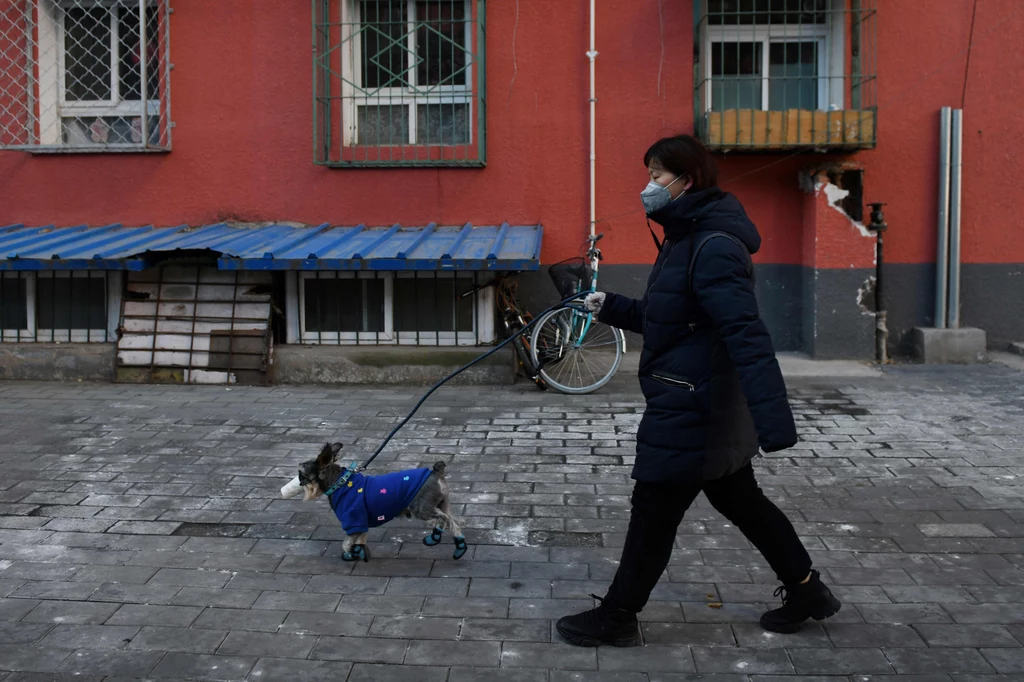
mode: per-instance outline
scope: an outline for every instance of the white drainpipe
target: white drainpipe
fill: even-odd
[[[594,236],[596,232],[596,93],[595,62],[598,55],[595,44],[595,21],[596,17],[595,0],[590,0],[589,41],[589,50],[586,54],[590,63],[590,95],[589,99],[590,133],[590,176],[589,180],[590,208],[590,220],[589,227],[590,235]]]

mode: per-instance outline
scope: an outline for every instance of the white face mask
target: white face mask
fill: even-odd
[[[674,183],[679,181],[680,177],[676,177],[670,184],[663,186],[652,179],[641,193],[641,199],[647,214],[649,215],[669,204],[673,201],[671,194],[668,189]]]

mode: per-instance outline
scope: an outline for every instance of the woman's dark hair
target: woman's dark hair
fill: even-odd
[[[693,183],[691,190],[698,191],[717,186],[717,166],[714,159],[703,144],[697,138],[683,134],[658,140],[645,153],[643,161],[645,166],[655,165],[679,177],[685,176],[691,179]]]

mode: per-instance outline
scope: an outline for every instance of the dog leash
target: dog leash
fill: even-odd
[[[364,463],[354,462],[331,487],[325,491],[325,495],[329,496],[348,483],[351,476],[355,473],[365,470],[370,464],[384,449],[401,428],[405,426],[429,397],[439,388],[454,377],[486,358],[495,353],[528,330],[538,321],[551,311],[563,308],[567,308],[590,314],[584,308],[570,304],[590,292],[586,291],[575,294],[544,310],[528,323],[493,348],[482,354],[468,363],[452,372],[434,384],[420,399],[412,409],[392,430],[384,439],[380,445]]]

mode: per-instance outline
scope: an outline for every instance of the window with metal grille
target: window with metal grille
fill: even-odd
[[[484,94],[484,0],[314,0],[314,143],[316,163],[341,166],[482,165],[485,159]],[[340,13],[340,23],[333,17]]]
[[[427,272],[313,272],[300,274],[298,295],[300,339],[304,343],[369,345],[388,344],[415,345],[472,345],[493,340],[493,299],[491,287],[469,296],[477,280],[473,273]]]
[[[0,9],[0,148],[42,151],[166,151],[170,149],[169,44],[169,21],[168,0],[12,0]]]
[[[69,342],[80,343],[113,341],[116,337],[116,328],[119,317],[121,274],[92,271],[47,271],[38,273],[26,272],[7,272],[0,274],[0,338],[5,342]]]
[[[875,141],[875,0],[699,0],[695,3],[697,71],[695,100],[698,135],[713,149],[767,150],[805,146],[819,148],[873,148]]]

